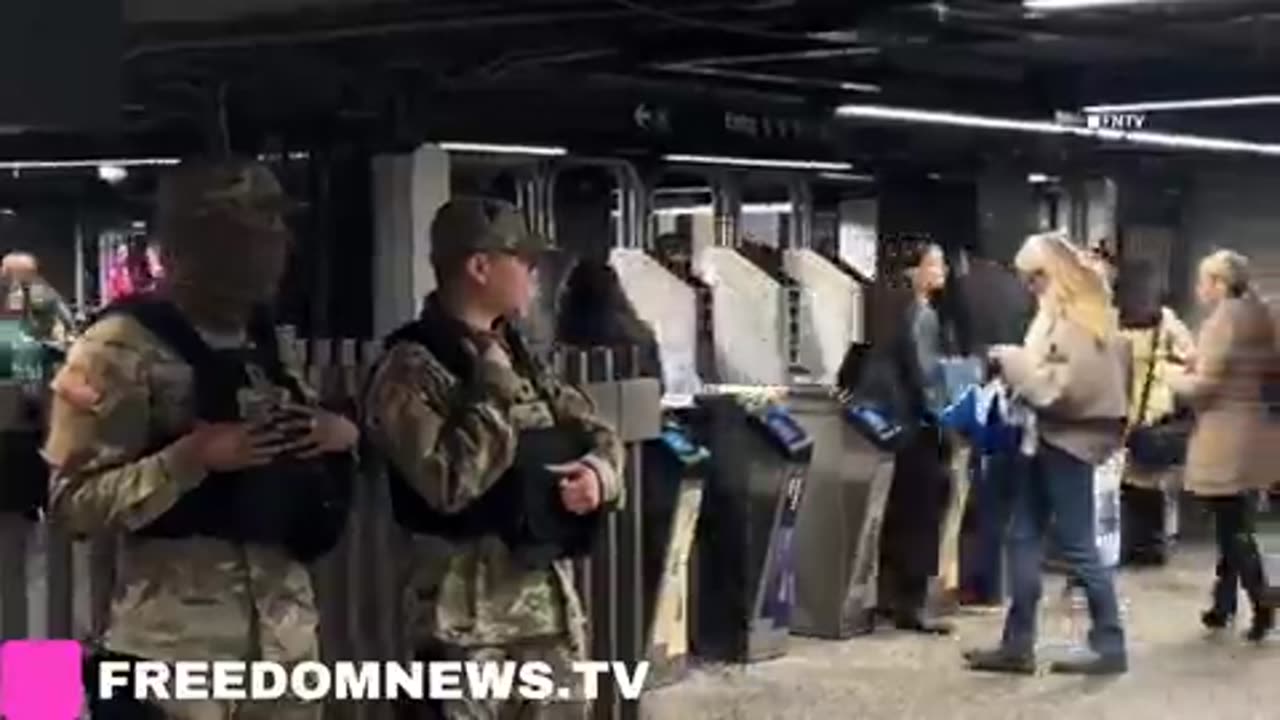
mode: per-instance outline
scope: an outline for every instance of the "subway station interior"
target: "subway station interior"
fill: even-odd
[[[1177,476],[1157,488],[1162,561],[1130,562],[1126,465],[1099,464],[1093,479],[1098,560],[1113,578],[1128,639],[1128,672],[1114,677],[969,673],[962,653],[998,642],[1009,593],[1002,527],[992,550],[981,451],[954,451],[926,612],[952,626],[948,636],[906,631],[879,617],[886,509],[902,458],[859,428],[846,383],[851,346],[873,348],[902,333],[888,297],[912,291],[903,261],[911,246],[939,247],[963,318],[964,356],[1024,341],[1005,319],[1034,306],[1014,265],[1027,237],[1055,232],[1086,256],[1150,272],[1162,302],[1196,334],[1210,315],[1196,297],[1202,258],[1225,248],[1247,257],[1256,297],[1280,313],[1280,2],[1248,0],[11,0],[0,4],[0,253],[28,253],[74,317],[43,364],[28,355],[21,295],[6,283],[0,336],[0,637],[89,639],[107,623],[119,538],[71,536],[45,513],[49,471],[37,451],[47,430],[50,380],[61,357],[104,305],[163,283],[152,227],[157,179],[187,157],[236,153],[266,164],[300,207],[288,220],[295,239],[274,312],[314,387],[354,418],[383,338],[416,315],[438,282],[432,267],[431,219],[452,197],[478,195],[507,199],[554,248],[537,262],[535,303],[517,323],[540,358],[586,391],[626,444],[625,506],[609,515],[591,556],[577,561],[579,587],[588,609],[590,659],[651,662],[640,701],[606,693],[591,709],[593,720],[828,718],[1271,718],[1280,714],[1280,638],[1259,644],[1202,627],[1217,561],[1213,519]],[[399,560],[407,551],[375,463],[361,464],[352,513],[340,546],[312,566],[325,659],[403,658]],[[564,342],[566,279],[580,261],[605,262],[658,346],[656,372],[628,344]],[[1090,613],[1050,551],[1038,619],[1042,656],[1087,642]],[[1279,588],[1280,518],[1267,509],[1280,472],[1259,492],[1258,541],[1269,585]],[[397,717],[385,703],[332,703],[324,717],[357,720]],[[982,603],[969,600],[994,552],[994,588]],[[1264,441],[1246,453],[1262,466],[1280,467],[1280,452]]]

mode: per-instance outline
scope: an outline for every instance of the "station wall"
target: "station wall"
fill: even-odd
[[[1251,257],[1256,284],[1276,309],[1280,311],[1280,198],[1276,189],[1280,184],[1280,170],[1233,168],[1199,173],[1195,176],[1187,193],[1181,230],[1187,257],[1182,274],[1187,288],[1194,288],[1196,265],[1199,258],[1218,248],[1232,249]]]

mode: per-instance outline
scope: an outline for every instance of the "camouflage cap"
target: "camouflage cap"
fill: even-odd
[[[545,238],[530,231],[520,211],[509,202],[492,198],[463,196],[453,199],[440,208],[433,221],[430,229],[432,262],[437,268],[450,266],[475,253],[492,252],[507,252],[534,260],[551,246]]]
[[[297,207],[287,197],[280,183],[270,169],[260,163],[242,158],[229,158],[214,160],[190,160],[172,170],[160,183],[156,206],[156,226],[161,229],[184,223],[204,221],[217,216],[225,217],[252,228],[283,230],[283,215]]]

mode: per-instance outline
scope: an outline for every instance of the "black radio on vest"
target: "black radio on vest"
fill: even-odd
[[[340,539],[352,501],[354,464],[346,453],[310,460],[282,457],[263,467],[234,472],[211,474],[196,488],[184,494],[170,510],[134,534],[146,537],[175,538],[206,536],[237,543],[283,546],[297,559],[306,563],[330,551]],[[286,392],[295,403],[304,403],[303,391],[283,367],[273,324],[266,313],[257,313],[248,330],[253,349],[242,351],[219,351],[209,346],[173,303],[154,296],[131,297],[106,307],[98,317],[119,313],[132,317],[184,360],[194,372],[195,418],[208,422],[237,422],[246,420],[240,400],[242,391],[252,386],[248,366],[259,366],[271,384]],[[165,447],[177,438],[155,438],[157,447]]]
[[[599,511],[584,515],[573,514],[564,507],[560,498],[559,477],[545,468],[549,465],[558,465],[578,460],[591,450],[589,438],[578,429],[558,424],[548,428],[523,430],[518,435],[515,461],[510,469],[490,489],[457,514],[435,511],[394,467],[387,466],[393,515],[397,523],[411,533],[432,535],[462,541],[489,535],[498,536],[510,549],[514,558],[528,568],[546,567],[559,558],[580,557],[589,554],[600,531],[603,513]],[[384,342],[388,349],[401,342],[415,343],[427,349],[467,390],[473,385],[474,361],[461,344],[467,330],[457,320],[427,311],[422,318],[397,330]],[[504,335],[516,364],[531,368],[533,361],[518,335],[508,329]]]

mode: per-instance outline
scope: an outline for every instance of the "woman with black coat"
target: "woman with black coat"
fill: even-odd
[[[909,437],[896,454],[894,475],[885,513],[880,544],[880,609],[900,629],[928,634],[950,634],[951,626],[925,617],[929,579],[937,574],[942,527],[952,488],[949,466],[951,448],[937,420],[947,400],[940,359],[953,351],[955,333],[949,308],[943,297],[948,271],[943,251],[938,245],[923,243],[909,247],[902,257],[908,286],[884,285],[873,288],[871,346],[852,347],[841,373],[843,386],[857,396],[878,401],[891,412],[895,421],[909,429]]]

